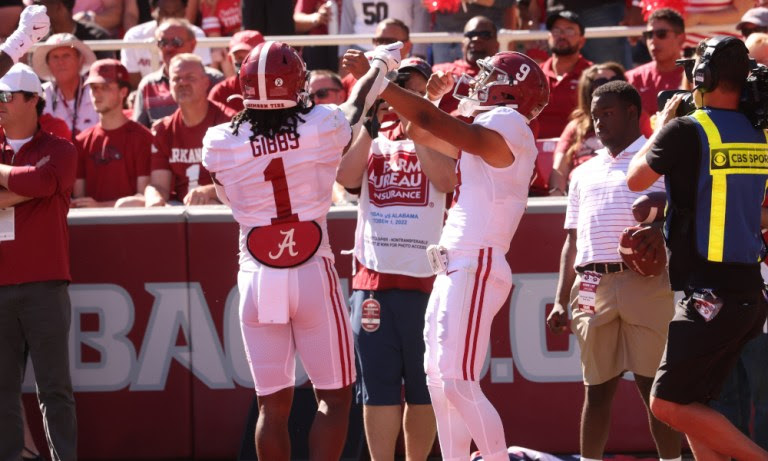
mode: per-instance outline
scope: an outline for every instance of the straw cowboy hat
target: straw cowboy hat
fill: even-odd
[[[52,77],[50,69],[46,61],[47,56],[50,51],[56,48],[65,47],[70,47],[78,50],[82,60],[81,75],[87,73],[90,67],[96,60],[96,56],[90,48],[72,34],[68,33],[58,33],[50,36],[43,45],[39,46],[34,52],[32,59],[32,67],[41,79],[46,79],[50,80]]]

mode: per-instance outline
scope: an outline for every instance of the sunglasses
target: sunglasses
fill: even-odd
[[[309,94],[310,100],[314,101],[315,98],[324,99],[328,97],[332,93],[337,93],[343,90],[336,88],[322,88],[313,93]]]
[[[495,37],[494,33],[492,31],[482,30],[476,30],[472,31],[464,32],[463,36],[471,41],[473,38],[483,39],[481,40],[487,40],[491,39]]]
[[[175,48],[179,48],[184,45],[185,41],[177,36],[172,39],[160,39],[156,42],[159,48],[164,48],[168,46]]]
[[[655,29],[653,30],[642,31],[642,35],[644,39],[649,40],[655,36],[657,38],[662,40],[667,38],[668,35],[674,31],[670,29]]]
[[[0,102],[4,103],[8,103],[12,102],[14,98],[14,94],[23,94],[30,95],[30,98],[34,93],[23,91],[17,91],[13,92],[7,91],[0,91]]]
[[[14,94],[13,92],[4,91],[0,91],[0,102],[4,103],[8,103],[12,102]]]
[[[574,37],[578,35],[579,35],[580,31],[578,29],[574,28],[569,28],[565,29],[559,28],[554,28],[550,30],[550,32],[553,36],[559,36]]]
[[[765,27],[757,26],[755,27],[742,27],[741,31],[742,35],[746,38],[747,37],[753,33],[764,33],[768,31],[768,27]]]
[[[396,38],[386,37],[374,37],[371,42],[375,45],[385,45],[392,44],[400,40]]]

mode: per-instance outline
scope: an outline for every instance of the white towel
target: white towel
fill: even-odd
[[[289,270],[285,269],[275,269],[262,267],[257,276],[255,281],[256,285],[256,290],[251,291],[256,295],[254,301],[257,307],[258,323],[271,323],[284,324],[289,322],[289,301],[288,297],[289,289]]]

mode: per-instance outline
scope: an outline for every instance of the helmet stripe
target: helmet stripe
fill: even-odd
[[[258,100],[267,100],[266,78],[265,71],[266,71],[267,59],[269,51],[276,42],[274,41],[267,41],[262,47],[260,51],[259,59],[258,64],[258,74],[259,96]]]

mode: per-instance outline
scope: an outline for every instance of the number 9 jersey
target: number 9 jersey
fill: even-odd
[[[257,136],[252,140],[251,124],[245,122],[240,125],[238,135],[233,134],[230,124],[222,124],[209,129],[203,141],[203,165],[216,176],[216,181],[222,186],[230,202],[234,218],[240,225],[241,268],[245,271],[254,260],[246,249],[246,237],[252,228],[294,221],[315,221],[320,225],[323,236],[318,254],[332,258],[327,236],[325,217],[332,203],[332,189],[343,150],[351,138],[351,127],[339,108],[331,105],[317,105],[307,114],[299,115],[305,121],[297,126],[298,136],[291,133],[278,134],[274,139]]]

